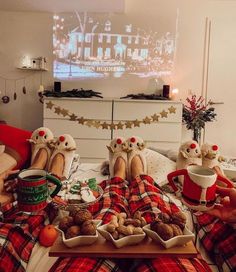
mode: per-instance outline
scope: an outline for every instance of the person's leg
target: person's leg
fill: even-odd
[[[37,153],[30,167],[31,168],[39,169],[43,169],[45,168],[49,158],[48,157],[48,153],[46,149],[42,148],[37,152]]]
[[[100,185],[104,191],[103,196],[100,201],[89,207],[89,209],[93,214],[95,219],[99,219],[106,223],[110,221],[111,216],[119,213],[124,212],[129,216],[128,202],[129,194],[128,182],[124,180],[126,173],[126,166],[125,161],[120,156],[116,161],[114,167],[114,178],[102,182]]]
[[[129,204],[129,208],[131,215],[134,215],[136,211],[141,211],[143,216],[148,223],[154,220],[159,212],[164,212],[170,214],[174,212],[178,212],[179,210],[177,206],[172,202],[168,198],[167,196],[163,194],[161,190],[155,186],[153,179],[149,176],[140,174],[143,173],[142,162],[139,156],[135,156],[131,162],[131,176],[133,180],[131,181],[129,186],[130,192]]]
[[[162,271],[170,272],[174,271],[175,272],[211,272],[211,270],[207,263],[201,258],[185,258],[163,257],[158,257],[160,258],[150,259],[144,259],[141,261],[137,262],[137,265],[129,272],[142,272],[144,271],[149,272],[147,271],[154,272],[164,272]]]
[[[155,219],[157,214],[161,211],[170,214],[176,212],[180,212],[178,208],[167,196],[163,194],[161,190],[156,187],[153,180],[150,176],[146,175],[142,175],[143,171],[142,166],[142,162],[138,155],[132,159],[131,166],[131,176],[133,179],[130,185],[130,197],[129,204],[130,212],[132,215],[137,211],[141,211],[143,216],[146,220],[148,224]],[[211,270],[207,264],[203,259],[199,258],[184,258],[162,257],[163,258],[147,259],[137,260],[131,271],[141,272],[144,271],[170,271],[180,272],[184,271],[199,272],[210,272]]]
[[[63,174],[64,166],[65,162],[64,157],[61,153],[59,153],[54,157],[49,169],[48,168],[49,173],[50,173],[56,176],[61,179],[63,178]]]

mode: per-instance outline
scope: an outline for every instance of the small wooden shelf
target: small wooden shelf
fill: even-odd
[[[39,68],[35,68],[21,67],[17,67],[17,69],[23,70],[36,71],[48,71],[48,69]]]

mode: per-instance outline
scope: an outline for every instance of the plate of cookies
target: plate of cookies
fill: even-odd
[[[98,227],[98,231],[106,240],[111,242],[116,248],[120,248],[126,246],[135,245],[140,243],[144,239],[146,235],[142,228],[146,223],[145,219],[140,216],[140,214],[138,214],[134,215],[134,218],[127,218],[127,215],[124,213],[119,213],[121,214],[111,216],[111,220],[109,223],[102,225]]]
[[[65,245],[70,248],[78,246],[86,245],[90,245],[97,241],[98,237],[98,233],[97,229],[101,223],[101,220],[93,220],[92,214],[87,210],[85,209],[75,209],[72,211],[67,215],[61,218],[57,226],[57,229],[61,232],[62,236],[62,240]]]
[[[77,179],[70,182],[66,182],[64,183],[61,191],[58,195],[60,196],[58,197],[54,197],[54,201],[60,209],[66,210],[69,211],[73,210],[75,208],[86,208],[100,200],[100,199],[103,195],[103,190],[98,184],[97,186],[97,182],[95,178],[91,178],[91,179],[80,181],[82,180],[77,180]]]
[[[161,243],[165,248],[169,248],[186,244],[194,238],[194,234],[187,228],[186,223],[186,217],[183,212],[178,212],[173,214],[169,215],[166,213],[160,213],[156,219],[154,221],[147,225],[143,227],[144,232],[154,241],[158,243]]]

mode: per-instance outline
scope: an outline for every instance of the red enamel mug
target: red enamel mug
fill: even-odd
[[[184,204],[192,209],[201,211],[205,211],[210,209],[214,207],[216,199],[216,187],[217,189],[216,182],[217,180],[221,181],[226,184],[228,188],[233,188],[232,183],[228,179],[216,174],[212,169],[196,165],[191,165],[185,169],[177,170],[168,174],[167,177],[169,183],[175,192],[181,194],[182,200]],[[181,192],[179,190],[172,179],[179,176],[184,175],[183,187]]]

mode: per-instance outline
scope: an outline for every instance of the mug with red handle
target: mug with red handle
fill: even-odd
[[[181,194],[182,200],[184,204],[192,209],[200,211],[205,211],[213,208],[215,204],[216,198],[216,181],[219,180],[226,184],[228,188],[233,188],[232,183],[226,178],[222,176],[218,175],[211,169],[196,165],[191,165],[186,168],[188,169],[183,169],[177,170],[168,174],[167,177],[169,183],[173,189],[177,194]],[[184,175],[183,187],[181,192],[175,184],[173,180],[176,176]]]

